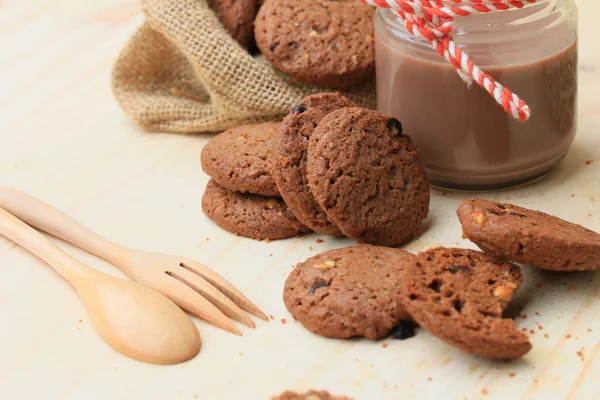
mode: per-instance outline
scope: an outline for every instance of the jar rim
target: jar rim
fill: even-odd
[[[464,35],[485,32],[492,30],[502,31],[515,30],[519,30],[524,25],[536,23],[542,27],[549,26],[557,21],[565,9],[570,8],[577,9],[574,0],[538,0],[534,3],[528,3],[522,8],[483,14],[475,14],[465,17],[457,17],[453,28],[452,35],[457,39]],[[429,40],[409,33],[406,29],[400,18],[393,9],[379,8],[377,11],[377,18],[379,18],[387,25],[397,31],[396,34],[409,42],[426,46],[430,46]],[[491,14],[504,14],[515,18],[503,18],[500,23],[497,19],[490,23]],[[443,3],[456,6],[456,4],[450,0],[442,0]]]

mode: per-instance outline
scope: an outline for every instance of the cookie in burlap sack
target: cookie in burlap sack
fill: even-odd
[[[126,114],[146,130],[189,133],[222,131],[240,125],[275,120],[286,115],[291,107],[308,94],[327,91],[323,88],[301,84],[275,70],[262,56],[254,57],[236,42],[220,22],[218,17],[210,8],[206,0],[141,0],[146,22],[134,35],[121,53],[113,69],[112,81],[113,93]],[[340,92],[360,105],[374,109],[376,103],[374,82],[372,81]]]

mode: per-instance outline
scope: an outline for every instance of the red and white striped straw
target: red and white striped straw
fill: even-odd
[[[522,8],[527,4],[533,4],[537,0],[382,0],[358,0],[367,4],[396,11],[408,32],[415,36],[427,39],[435,50],[455,67],[457,72],[465,82],[470,83],[474,80],[482,87],[503,107],[505,111],[519,121],[524,122],[528,120],[531,114],[529,106],[513,92],[503,86],[492,77],[481,70],[455,43],[451,33],[455,17],[503,11],[516,8]],[[447,7],[446,3],[453,3],[453,7]]]

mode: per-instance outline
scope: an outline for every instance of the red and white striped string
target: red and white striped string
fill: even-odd
[[[481,70],[455,43],[451,33],[455,17],[464,17],[474,14],[482,14],[503,11],[518,8],[522,8],[527,4],[533,4],[537,0],[388,0],[358,0],[367,4],[396,11],[407,30],[410,34],[427,39],[435,50],[455,67],[457,72],[465,82],[470,83],[474,80],[490,94],[504,109],[510,115],[522,122],[528,121],[531,111],[527,104],[509,89],[503,86],[492,77]],[[447,7],[448,3],[453,3],[451,7]]]

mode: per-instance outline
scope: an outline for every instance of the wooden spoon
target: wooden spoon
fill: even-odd
[[[201,343],[198,330],[187,314],[171,301],[162,295],[137,283],[121,279],[95,270],[78,262],[55,246],[42,235],[0,207],[0,233],[31,252],[50,265],[76,289],[96,329],[106,342],[123,354],[138,360],[155,364],[175,364],[189,360],[199,352]]]

